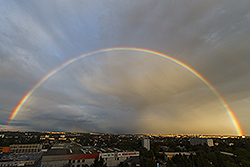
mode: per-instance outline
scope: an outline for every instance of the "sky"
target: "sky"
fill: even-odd
[[[0,6],[0,130],[56,131],[81,132],[126,133],[194,134],[215,134],[238,135],[237,130],[230,116],[217,95],[209,87],[190,71],[174,62],[154,54],[133,50],[113,50],[117,47],[140,48],[163,54],[181,62],[191,68],[206,79],[221,96],[231,109],[239,122],[245,135],[250,135],[250,83],[250,19],[250,0],[212,0],[208,1],[186,0],[128,0],[124,1],[110,0],[88,0],[84,1],[74,0],[52,0],[35,1],[1,0]],[[31,95],[25,102],[14,119],[9,121],[11,114],[19,103],[30,90],[54,69],[74,58],[93,52],[96,53],[86,56],[71,63],[59,70],[35,89]],[[109,51],[101,52],[95,52],[109,47]]]

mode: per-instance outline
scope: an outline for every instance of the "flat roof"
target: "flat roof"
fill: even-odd
[[[120,152],[124,152],[135,151],[133,150],[124,150],[112,147],[101,148],[97,147],[87,146],[82,146],[81,144],[77,143],[58,143],[54,145],[47,151],[48,152],[44,155],[66,155],[83,154],[88,154],[105,153],[111,153]]]
[[[46,154],[44,155],[46,156],[49,155],[47,156],[52,155],[67,155],[69,153],[69,149],[65,148],[63,149],[52,149],[48,150]]]
[[[0,154],[0,162],[9,161],[19,161],[34,160],[41,154],[43,153],[40,152],[33,152],[29,153],[6,153]]]

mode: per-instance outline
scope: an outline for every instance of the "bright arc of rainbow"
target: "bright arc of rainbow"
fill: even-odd
[[[100,53],[111,51],[134,51],[148,53],[164,58],[173,62],[179,65],[185,69],[190,72],[205,84],[218,98],[227,112],[239,136],[244,136],[244,134],[240,124],[233,112],[230,108],[229,106],[224,99],[211,83],[207,80],[200,74],[189,66],[182,62],[176,59],[162,53],[146,49],[141,48],[123,47],[119,47],[115,48],[110,48],[98,50],[96,51],[81,55],[75,58],[73,58],[62,64],[47,74],[28,91],[13,111],[10,116],[8,125],[12,120],[14,120],[17,115],[25,103],[39,87],[42,84],[58,72],[60,71],[72,63],[81,59],[88,56]]]

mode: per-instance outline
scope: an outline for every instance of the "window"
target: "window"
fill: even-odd
[[[80,163],[80,160],[77,160],[78,163]]]

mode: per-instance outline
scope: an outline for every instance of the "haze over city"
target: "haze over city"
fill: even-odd
[[[101,1],[97,0],[85,1],[6,1],[0,1],[0,130],[63,131],[123,133],[202,134],[217,134],[240,135],[231,116],[224,105],[228,105],[239,122],[245,135],[250,135],[249,121],[250,115],[250,72],[250,50],[249,46],[250,38],[250,14],[249,10],[250,2],[246,0],[239,1],[231,0],[201,1],[189,0],[147,1],[143,0],[135,1]],[[25,100],[14,118],[10,120],[11,115],[21,101],[30,90],[34,92]],[[75,58],[92,52],[96,52],[73,61],[51,75],[51,71]],[[156,52],[170,57],[170,60],[160,56]],[[194,69],[194,73],[184,66]],[[205,81],[200,78],[196,74],[204,77]],[[50,74],[49,79],[42,80]],[[129,48],[119,50],[113,48]],[[101,52],[97,51],[109,48]],[[182,63],[177,64],[177,60]]]

